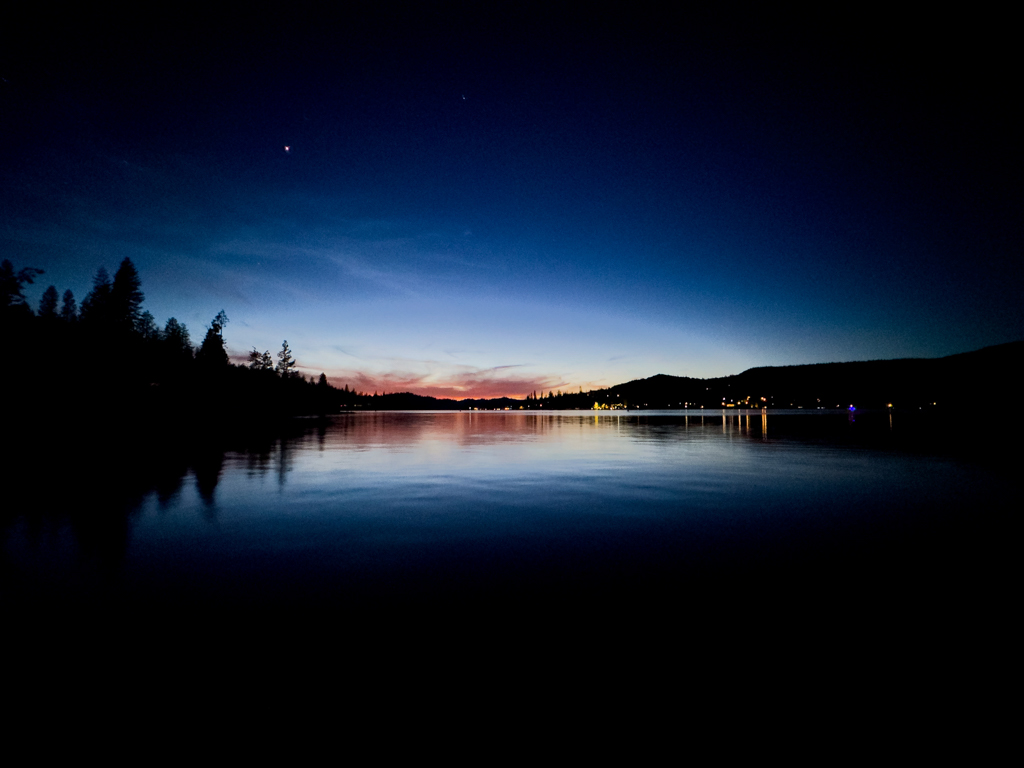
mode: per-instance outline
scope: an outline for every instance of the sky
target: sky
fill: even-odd
[[[169,8],[162,17],[43,16],[0,31],[0,257],[46,271],[25,293],[34,307],[48,284],[84,297],[98,268],[131,258],[141,275],[145,305],[161,326],[172,316],[185,323],[197,343],[219,309],[230,317],[224,339],[240,363],[251,349],[276,353],[286,339],[303,372],[363,391],[406,391],[443,397],[521,397],[534,391],[591,389],[654,375],[720,377],[755,366],[947,355],[1024,338],[1021,127],[1015,108],[1020,90],[1009,19],[934,18],[906,23],[872,18],[666,15],[640,8],[558,14],[540,6],[352,6],[329,15],[285,6],[271,15],[187,15]]]

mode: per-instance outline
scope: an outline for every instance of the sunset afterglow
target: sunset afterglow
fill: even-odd
[[[5,60],[3,75],[3,257],[45,272],[25,293],[34,308],[49,285],[83,299],[101,265],[112,273],[126,256],[138,267],[147,308],[160,328],[174,316],[198,339],[220,309],[230,318],[224,337],[235,362],[289,341],[301,372],[361,391],[405,391],[455,399],[588,389],[661,373],[702,377],[734,374],[754,366],[948,355],[1022,338],[1019,133],[1004,89],[980,73],[1003,70],[1004,47],[992,44],[982,55],[869,27],[814,37],[764,19],[695,22],[686,28],[659,18],[536,18],[527,6],[509,14],[465,13],[454,22],[441,14],[349,12],[200,30],[170,17],[145,39],[114,32],[99,19],[38,22]]]

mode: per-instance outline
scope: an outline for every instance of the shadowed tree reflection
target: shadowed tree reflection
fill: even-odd
[[[261,441],[258,443],[250,445],[246,454],[246,464],[247,472],[249,477],[262,477],[269,473],[273,465],[273,459],[274,445],[269,441]]]
[[[178,455],[164,456],[159,463],[159,471],[154,483],[158,504],[161,509],[165,510],[171,506],[180,495],[184,481],[189,469],[188,461],[184,456]]]
[[[68,434],[89,434],[87,442],[68,443],[55,453],[51,436],[38,430],[7,435],[20,449],[7,454],[2,470],[5,476],[19,478],[19,484],[7,494],[0,515],[0,593],[10,587],[12,577],[30,586],[23,599],[89,599],[88,594],[110,597],[117,594],[137,518],[151,499],[163,515],[178,507],[191,472],[206,521],[216,519],[218,489],[228,451],[246,455],[249,468],[262,475],[274,468],[280,482],[295,463],[288,443],[307,434],[314,440],[314,423],[306,423],[286,435],[258,431],[239,438],[219,434],[134,434],[108,433],[71,424],[64,426]]]
[[[294,467],[294,457],[290,449],[288,439],[282,438],[279,443],[278,458],[278,486],[282,488],[286,485],[287,475]]]
[[[220,478],[224,462],[224,450],[211,449],[203,452],[193,463],[193,467],[196,479],[196,485],[198,493],[211,514],[215,513],[215,491]]]

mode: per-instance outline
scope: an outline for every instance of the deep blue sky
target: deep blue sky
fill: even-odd
[[[207,322],[223,307],[230,319],[225,336],[232,351],[277,350],[285,338],[307,373],[325,371],[336,385],[460,397],[600,386],[660,373],[708,377],[754,366],[949,354],[1023,338],[1020,123],[1013,110],[1020,91],[1008,19],[953,20],[903,27],[873,19],[663,16],[653,12],[557,15],[520,4],[515,12],[344,11],[328,17],[281,9],[276,17],[53,18],[4,30],[0,88],[0,248],[5,259],[47,270],[29,292],[33,305],[49,283],[83,298],[97,268],[131,256],[158,324],[175,315],[200,340]]]

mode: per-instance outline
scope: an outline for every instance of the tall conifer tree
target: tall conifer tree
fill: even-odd
[[[72,323],[78,319],[78,314],[77,305],[72,291],[68,288],[63,295],[61,312],[60,316],[62,320],[68,323]]]
[[[52,320],[57,318],[57,313],[58,295],[56,287],[51,284],[46,290],[41,297],[38,314],[39,318],[45,318]]]
[[[111,290],[111,315],[113,322],[123,329],[131,331],[137,329],[141,315],[141,306],[144,299],[144,295],[141,289],[141,281],[134,265],[129,258],[124,258],[114,278]]]

